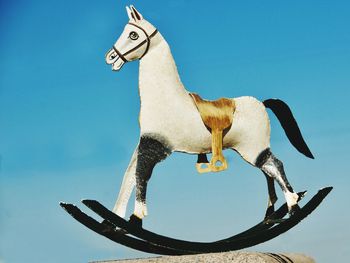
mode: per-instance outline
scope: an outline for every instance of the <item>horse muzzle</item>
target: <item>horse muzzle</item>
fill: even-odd
[[[105,59],[108,65],[112,65],[112,70],[115,71],[119,71],[121,69],[125,62],[121,58],[113,48],[107,52]]]

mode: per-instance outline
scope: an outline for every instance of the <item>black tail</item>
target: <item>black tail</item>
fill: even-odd
[[[310,158],[314,159],[314,157],[304,140],[301,133],[297,123],[288,105],[281,100],[277,99],[269,99],[262,102],[267,108],[271,109],[278,119],[292,145],[301,153]]]

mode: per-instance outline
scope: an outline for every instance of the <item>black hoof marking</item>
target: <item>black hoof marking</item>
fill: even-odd
[[[130,225],[131,225],[137,228],[142,228],[142,219],[139,218],[133,214],[130,217],[129,221]]]
[[[296,214],[296,213],[300,211],[300,208],[298,204],[297,204],[293,206],[292,206],[289,212],[289,215],[292,216]]]
[[[265,219],[267,219],[275,212],[274,205],[270,206],[269,206],[266,211],[265,215]]]

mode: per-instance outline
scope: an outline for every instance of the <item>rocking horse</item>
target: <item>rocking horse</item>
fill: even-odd
[[[291,143],[300,152],[310,158],[314,157],[305,142],[290,109],[282,100],[270,99],[261,102],[252,97],[224,98],[214,101],[203,100],[199,95],[187,91],[181,81],[168,44],[160,32],[150,23],[132,5],[126,8],[129,20],[119,38],[106,55],[106,62],[111,66],[113,71],[119,71],[125,63],[139,60],[139,91],[141,102],[139,121],[140,125],[140,139],[125,173],[118,198],[113,209],[113,213],[94,200],[83,200],[84,204],[107,220],[99,223],[82,212],[75,205],[60,203],[72,216],[91,229],[119,243],[144,251],[162,254],[179,254],[222,251],[240,248],[268,240],[292,227],[308,214],[312,212],[332,188],[324,188],[306,205],[300,209],[297,202],[303,197],[303,193],[297,194],[288,181],[282,163],[272,152],[270,146],[270,123],[266,108],[271,109],[278,119]],[[146,203],[147,186],[155,165],[164,160],[173,152],[178,152],[198,155],[196,167],[199,173],[223,171],[227,168],[227,161],[221,152],[226,149],[234,150],[247,162],[262,171],[266,178],[268,189],[268,205],[264,221],[254,228],[239,235],[220,241],[221,245],[195,242],[181,241],[157,235],[142,228],[142,220],[148,213]],[[136,187],[136,197],[134,211],[129,221],[124,221],[127,205],[134,187]],[[287,203],[275,212],[274,206],[278,198],[275,192],[274,181],[280,186]],[[290,218],[281,223],[281,219],[288,211]],[[131,234],[141,239],[134,240],[125,233]],[[208,161],[206,154],[212,153],[212,159]],[[234,246],[232,242],[236,242],[240,239],[239,245]],[[271,231],[279,226],[282,230]],[[253,236],[260,231],[261,235]],[[271,228],[276,223],[281,224]]]
[[[144,19],[134,6],[127,7],[129,21],[120,37],[106,55],[106,62],[111,65],[114,71],[120,70],[125,63],[136,60],[140,60],[139,73],[139,86],[141,105],[139,122],[141,131],[140,141],[131,160],[123,180],[119,196],[113,211],[118,215],[124,217],[127,203],[136,183],[136,198],[134,216],[141,219],[147,215],[146,198],[147,184],[151,176],[154,166],[175,151],[199,155],[198,164],[207,163],[203,154],[214,152],[213,158],[207,170],[221,170],[226,167],[226,162],[222,155],[222,149],[232,149],[238,152],[244,160],[260,169],[265,173],[269,187],[269,206],[268,211],[272,211],[272,207],[277,200],[273,184],[273,179],[277,181],[282,189],[286,199],[290,213],[297,208],[298,195],[294,192],[285,175],[282,163],[275,157],[270,149],[270,128],[268,115],[264,104],[253,97],[243,97],[211,102],[203,101],[198,95],[189,93],[182,84],[173,58],[169,46],[161,34],[154,26]],[[313,157],[300,134],[298,127],[294,121],[295,125],[285,132],[296,134],[296,142],[307,156]],[[287,106],[282,102],[276,99],[269,104],[281,104],[274,109]],[[291,116],[285,116],[281,121],[294,118]],[[215,166],[217,161],[222,162],[221,166]],[[226,134],[222,139],[222,134],[225,129]]]

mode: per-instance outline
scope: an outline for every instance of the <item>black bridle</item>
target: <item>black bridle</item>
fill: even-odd
[[[128,24],[132,25],[138,28],[143,31],[143,32],[146,36],[146,39],[133,48],[123,54],[120,52],[118,50],[115,46],[114,44],[113,47],[114,50],[117,54],[124,62],[128,62],[130,60],[127,60],[125,56],[136,50],[145,44],[147,44],[145,51],[139,59],[140,59],[145,56],[149,49],[151,38],[152,38],[156,35],[158,31],[157,29],[150,35],[148,35],[146,31],[141,27],[133,23],[129,22]]]

